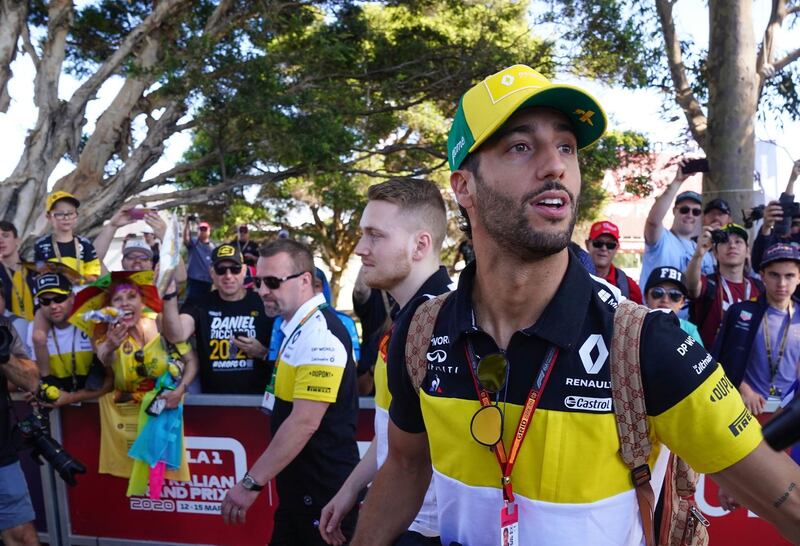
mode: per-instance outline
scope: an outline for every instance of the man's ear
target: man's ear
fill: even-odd
[[[472,208],[474,196],[474,177],[472,173],[466,170],[460,169],[451,173],[450,179],[451,189],[453,190],[457,204],[466,209]]]
[[[426,231],[420,231],[415,236],[415,241],[414,248],[412,252],[412,260],[419,261],[426,257],[433,247],[433,240],[431,234]]]

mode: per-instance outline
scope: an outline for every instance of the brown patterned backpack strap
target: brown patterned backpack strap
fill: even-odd
[[[410,324],[406,340],[405,353],[407,371],[410,380],[415,390],[419,391],[427,371],[427,353],[438,314],[443,304],[452,292],[448,292],[423,302],[415,311]]]
[[[655,546],[653,515],[655,507],[655,497],[650,483],[651,475],[648,461],[652,448],[649,437],[649,430],[640,367],[640,340],[643,323],[649,309],[628,300],[623,300],[619,305],[614,318],[614,333],[612,341],[611,362],[611,380],[613,401],[622,459],[631,472],[641,516],[646,545]]]

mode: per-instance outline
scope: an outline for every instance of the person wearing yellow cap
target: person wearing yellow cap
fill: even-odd
[[[53,262],[65,265],[76,271],[83,279],[85,284],[94,281],[101,273],[101,266],[96,254],[94,247],[89,239],[74,234],[74,228],[77,223],[78,213],[80,202],[74,195],[64,191],[55,191],[48,195],[46,202],[46,217],[51,226],[52,234],[43,236],[37,240],[34,246],[34,258],[37,263]]]
[[[510,543],[561,546],[588,543],[608,546],[654,544],[654,528],[644,493],[646,479],[635,489],[631,471],[621,457],[612,395],[611,352],[615,314],[623,299],[618,289],[587,273],[569,248],[582,184],[577,153],[600,138],[608,122],[601,106],[590,94],[573,86],[554,83],[528,66],[514,65],[488,77],[467,91],[460,101],[448,139],[451,186],[472,237],[476,259],[461,272],[457,290],[438,302],[442,307],[411,325],[418,301],[397,317],[388,351],[388,379],[391,396],[388,454],[362,505],[353,546],[389,545],[405,531],[417,512],[433,475],[442,544],[498,544],[507,531]],[[710,395],[726,375],[697,342],[688,342],[673,313],[646,313],[639,351],[646,409],[638,422],[647,425],[654,446],[640,471],[652,467],[663,443],[699,472],[711,473],[714,479],[793,541],[800,541],[800,489],[800,469],[783,454],[775,453],[763,443],[760,428],[736,394]],[[651,484],[659,490],[662,478],[655,474]]]

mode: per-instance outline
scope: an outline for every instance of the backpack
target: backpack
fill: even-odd
[[[619,304],[614,320],[614,332],[611,355],[611,378],[613,403],[620,442],[620,455],[631,472],[641,516],[646,546],[707,546],[709,541],[707,528],[709,523],[699,510],[692,497],[699,476],[681,459],[674,454],[670,455],[664,486],[664,504],[660,531],[656,537],[653,516],[656,501],[650,481],[651,476],[648,461],[652,446],[649,441],[649,428],[641,379],[639,356],[639,342],[644,318],[650,310],[629,300],[623,300]],[[413,386],[418,392],[427,372],[427,353],[437,316],[442,306],[452,291],[421,303],[412,317],[405,345],[407,373]]]

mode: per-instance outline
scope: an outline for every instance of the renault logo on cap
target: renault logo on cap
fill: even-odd
[[[219,248],[218,255],[217,253],[218,257],[226,257],[235,255],[235,248],[232,246],[228,245],[224,245]]]

